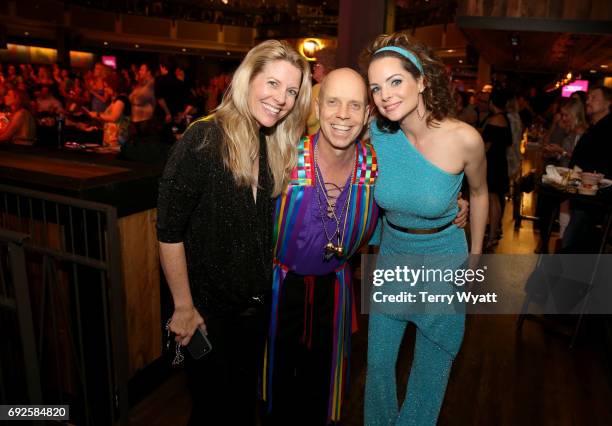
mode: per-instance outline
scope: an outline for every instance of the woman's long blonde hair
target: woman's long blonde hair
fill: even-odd
[[[285,60],[301,71],[302,77],[299,93],[292,110],[274,126],[266,130],[268,163],[274,181],[273,196],[280,195],[287,183],[290,173],[296,162],[296,145],[303,133],[306,119],[310,108],[311,86],[310,69],[306,60],[284,41],[268,40],[251,49],[236,71],[219,107],[214,112],[214,116],[223,133],[222,156],[225,165],[232,173],[237,184],[241,186],[251,186],[255,181],[252,171],[253,163],[257,157],[259,149],[259,126],[248,107],[249,84],[268,63],[278,60]]]
[[[588,128],[588,124],[586,118],[584,106],[581,101],[577,98],[573,98],[569,97],[561,106],[560,109],[567,111],[572,118],[571,129],[566,129],[572,132],[578,128],[584,129]]]

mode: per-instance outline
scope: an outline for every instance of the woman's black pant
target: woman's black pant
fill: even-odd
[[[248,309],[240,314],[209,318],[206,323],[208,334],[213,350],[199,360],[193,360],[188,353],[185,354],[186,362],[185,368],[188,388],[192,398],[192,414],[188,424],[192,426],[241,425],[248,426],[256,424],[258,402],[258,378],[260,377],[269,315],[269,305],[261,305]]]

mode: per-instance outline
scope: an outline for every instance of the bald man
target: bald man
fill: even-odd
[[[321,130],[304,138],[298,143],[298,165],[292,174],[287,191],[278,201],[276,210],[275,261],[271,324],[268,344],[264,396],[271,411],[271,424],[295,424],[322,425],[339,420],[345,376],[348,372],[353,313],[353,294],[347,259],[368,241],[376,225],[378,214],[372,189],[377,173],[376,157],[371,146],[358,139],[369,116],[367,90],[362,77],[352,69],[342,68],[330,72],[323,81],[315,107]]]

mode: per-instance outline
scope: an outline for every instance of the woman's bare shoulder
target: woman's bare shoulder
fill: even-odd
[[[467,149],[472,149],[481,145],[482,141],[480,134],[474,127],[462,121],[454,119],[448,119],[443,122],[443,129],[444,131],[454,143],[458,143]]]

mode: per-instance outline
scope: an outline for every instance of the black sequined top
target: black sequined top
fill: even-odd
[[[174,146],[167,163],[159,188],[157,233],[159,241],[167,243],[184,242],[190,285],[194,304],[200,313],[206,316],[241,312],[249,305],[252,296],[258,296],[270,290],[272,275],[272,231],[274,207],[274,200],[271,196],[273,181],[268,167],[265,137],[260,136],[259,176],[256,204],[250,187],[238,187],[230,171],[224,167],[220,151],[222,136],[220,128],[212,121],[195,122]]]

